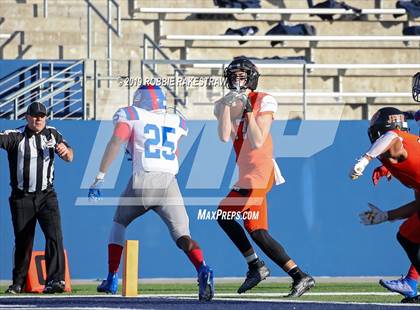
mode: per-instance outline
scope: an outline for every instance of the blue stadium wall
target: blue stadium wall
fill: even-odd
[[[317,276],[355,276],[396,275],[404,272],[410,263],[395,239],[399,222],[367,227],[361,225],[357,215],[366,208],[369,201],[385,209],[396,207],[413,199],[413,192],[395,180],[388,182],[383,180],[374,188],[369,177],[373,169],[379,162],[372,163],[362,178],[354,182],[350,181],[347,175],[356,158],[370,146],[366,133],[368,123],[364,121],[323,122],[319,121],[298,121],[280,122],[273,123],[273,137],[275,145],[275,156],[286,179],[286,183],[273,188],[268,197],[269,209],[269,225],[271,234],[284,245],[291,257],[306,270]],[[86,197],[88,186],[95,176],[101,154],[109,138],[112,128],[111,122],[52,121],[51,125],[58,128],[75,150],[75,160],[69,164],[58,159],[56,166],[55,185],[60,204],[65,247],[68,252],[71,278],[84,279],[103,277],[107,272],[107,248],[108,236],[115,206],[80,205],[80,199]],[[204,252],[206,261],[214,268],[216,276],[243,276],[246,271],[246,265],[242,257],[214,220],[197,220],[198,209],[215,210],[217,201],[226,194],[235,178],[234,161],[230,145],[219,142],[216,135],[216,122],[189,121],[188,125],[190,130],[188,137],[181,143],[180,152],[182,161],[179,176],[181,190],[186,199],[192,235],[200,244]],[[165,226],[153,211],[131,223],[126,233],[127,239],[138,239],[140,243],[139,277],[193,277],[195,273],[184,253],[179,250],[171,239]],[[8,202],[9,190],[9,176],[6,152],[0,151],[0,279],[10,279],[12,266],[13,234]],[[121,155],[109,174],[106,186],[114,189],[104,190],[104,197],[118,196],[125,186],[130,174],[130,162]],[[0,130],[22,126],[23,122],[1,120]],[[271,269],[274,276],[284,276],[283,272],[258,250]],[[34,249],[43,249],[44,242],[41,230],[37,227]],[[194,205],[194,201],[202,203],[208,201],[208,206]]]

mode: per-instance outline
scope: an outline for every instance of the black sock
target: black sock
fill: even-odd
[[[288,271],[289,276],[295,281],[297,281],[303,278],[306,274],[300,270],[300,268],[296,266],[297,267],[295,267]]]
[[[260,259],[258,258],[257,258],[252,261],[248,263],[249,268],[257,268],[261,267],[262,263]]]

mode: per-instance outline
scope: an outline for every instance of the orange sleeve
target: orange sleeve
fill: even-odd
[[[114,129],[113,136],[117,137],[123,141],[128,141],[130,137],[131,133],[131,132],[130,128],[128,124],[123,122],[118,122],[120,123],[117,123]]]

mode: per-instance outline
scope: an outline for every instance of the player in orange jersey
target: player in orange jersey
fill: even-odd
[[[263,251],[273,261],[292,277],[293,281],[292,289],[288,297],[299,297],[314,286],[315,282],[313,278],[300,270],[296,263],[289,257],[283,247],[268,234],[267,207],[267,195],[275,181],[278,184],[284,182],[276,163],[273,159],[273,151],[272,138],[270,132],[271,126],[277,107],[277,102],[271,95],[256,91],[259,75],[257,68],[247,57],[241,56],[234,58],[225,71],[227,86],[231,91],[224,97],[217,101],[215,107],[215,114],[218,120],[218,132],[220,138],[224,143],[232,139],[236,155],[236,162],[239,168],[239,178],[235,185],[228,195],[220,204],[218,212],[218,223],[240,251],[246,260],[249,268],[246,279],[237,292],[242,293],[252,288],[271,274],[263,261],[259,259],[240,224],[231,215],[241,213],[245,228],[255,242]]]
[[[385,212],[373,205],[369,203],[370,210],[362,213],[360,216],[362,223],[366,225],[378,224],[387,221],[391,221],[399,219],[407,219],[401,226],[397,236],[398,240],[406,252],[412,264],[418,273],[420,270],[420,140],[419,136],[408,133],[408,126],[405,120],[404,113],[397,109],[389,107],[380,109],[373,115],[368,132],[372,145],[370,149],[359,159],[350,172],[350,177],[354,180],[361,176],[366,167],[372,159],[378,158],[389,172],[404,185],[415,190],[415,199],[412,201],[398,208]],[[407,297],[404,301],[418,301],[417,290],[417,282],[410,279],[406,279],[403,281],[395,281],[395,285],[392,290],[400,293]],[[382,279],[379,283],[389,289],[389,288]]]
[[[407,298],[407,300],[417,295],[417,283],[419,279],[419,275],[416,269],[411,265],[405,277],[401,277],[400,279],[392,280],[385,280],[381,279],[380,284],[387,289],[393,292],[396,292],[401,294]],[[390,181],[393,175],[382,165],[375,169],[372,175],[372,180],[374,185],[376,186],[382,177],[387,177],[388,181]],[[420,72],[417,72],[412,79],[412,96],[414,101],[420,102]],[[417,123],[417,124],[420,129],[420,110],[415,111],[410,111],[404,112],[406,119],[414,119]]]

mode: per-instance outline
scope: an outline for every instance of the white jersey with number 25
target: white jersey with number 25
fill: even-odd
[[[113,117],[114,123],[123,122],[129,126],[131,133],[127,148],[132,155],[133,165],[133,173],[138,173],[142,171],[165,172],[177,174],[179,169],[177,149],[180,138],[187,135],[188,131],[186,127],[185,120],[178,115],[164,112],[152,112],[133,106],[129,106],[118,110]]]

